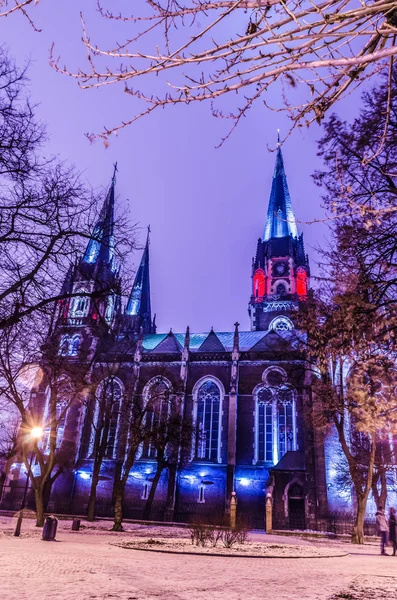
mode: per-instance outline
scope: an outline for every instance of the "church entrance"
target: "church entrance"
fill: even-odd
[[[295,529],[302,530],[306,529],[305,510],[305,500],[302,486],[294,482],[290,487],[288,491],[288,501],[289,521],[289,525],[290,529]]]

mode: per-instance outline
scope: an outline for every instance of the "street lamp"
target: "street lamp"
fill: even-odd
[[[19,537],[20,533],[23,516],[23,510],[25,507],[27,493],[29,484],[29,480],[32,469],[32,465],[35,452],[32,450],[29,462],[24,491],[16,527],[14,532],[14,536]],[[44,433],[42,427],[38,426],[34,426],[30,431],[27,437],[37,443],[42,437]]]

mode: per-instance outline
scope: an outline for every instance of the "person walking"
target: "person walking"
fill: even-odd
[[[396,512],[394,508],[390,508],[389,525],[389,540],[393,547],[393,556],[397,555],[396,554],[397,546],[397,523]]]
[[[380,536],[381,552],[382,555],[387,555],[387,551],[386,553],[385,548],[387,541],[388,526],[383,506],[379,506],[378,510],[376,514],[376,525],[377,531]]]

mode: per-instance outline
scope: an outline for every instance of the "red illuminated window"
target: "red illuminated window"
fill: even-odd
[[[265,275],[263,270],[258,268],[254,274],[253,281],[253,294],[255,298],[262,299],[265,294]]]
[[[297,293],[299,297],[306,297],[307,295],[308,282],[308,278],[307,274],[305,270],[300,268],[297,272],[296,285],[297,283]]]

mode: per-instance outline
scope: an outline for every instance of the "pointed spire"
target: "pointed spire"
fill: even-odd
[[[190,328],[191,327],[187,326],[184,341],[184,350],[190,351],[189,350],[190,344]]]
[[[148,231],[146,243],[139,267],[137,271],[131,293],[126,308],[126,315],[138,317],[141,325],[148,331],[152,330],[151,312],[150,289],[149,262],[150,227],[148,227]]]
[[[268,208],[267,216],[263,240],[266,241],[272,238],[289,237],[287,236],[297,237],[298,234],[295,217],[292,206],[284,166],[279,133],[278,134],[277,153]]]
[[[106,263],[112,263],[114,254],[114,215],[115,193],[115,187],[117,167],[117,162],[114,166],[114,171],[109,189],[103,205],[97,222],[83,258],[83,262],[93,264],[102,261]]]
[[[239,350],[239,329],[238,329],[240,324],[237,321],[234,325],[235,327],[233,345],[233,352],[238,352]]]

